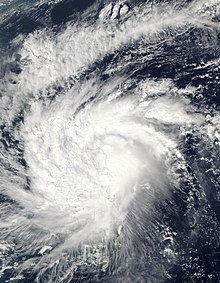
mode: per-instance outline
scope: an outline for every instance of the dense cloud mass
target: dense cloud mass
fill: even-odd
[[[84,1],[19,1],[11,0],[0,3],[0,56],[1,60],[0,79],[0,217],[0,282],[42,283],[105,282],[150,282],[154,283],[183,282],[220,282],[220,220],[219,163],[220,111],[219,106],[220,0],[201,1]]]

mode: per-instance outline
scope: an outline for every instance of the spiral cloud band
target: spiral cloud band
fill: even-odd
[[[25,158],[29,165],[30,174],[32,178],[33,191],[42,201],[37,216],[41,215],[40,223],[46,221],[45,225],[49,225],[56,232],[67,228],[63,225],[65,221],[69,229],[79,229],[79,240],[91,238],[97,233],[104,232],[108,235],[113,229],[115,225],[122,225],[129,204],[135,192],[140,186],[149,191],[148,184],[155,180],[163,182],[158,166],[163,166],[164,159],[168,158],[169,151],[175,151],[176,142],[166,137],[165,133],[158,132],[154,127],[152,120],[156,119],[156,123],[176,123],[195,122],[184,111],[185,104],[172,98],[155,102],[143,101],[136,95],[114,98],[106,94],[77,111],[80,104],[79,98],[87,91],[94,88],[90,82],[83,85],[83,90],[74,89],[57,101],[48,106],[42,106],[41,103],[34,104],[33,109],[26,118],[23,131],[25,146]],[[169,108],[170,114],[158,121],[158,109],[165,107]],[[52,223],[46,216],[51,211],[57,210],[57,217],[56,223]],[[181,115],[183,121],[175,121],[175,115]],[[78,242],[78,238],[75,233],[72,242]],[[89,95],[96,96],[90,91]],[[59,213],[61,218],[59,223]]]
[[[11,59],[5,58],[5,64],[16,62],[19,71],[7,71],[1,82],[1,127],[2,131],[0,184],[1,188],[0,256],[3,263],[1,273],[3,280],[9,280],[13,273],[13,280],[30,280],[38,282],[166,282],[164,278],[170,278],[168,272],[177,263],[179,255],[178,241],[185,244],[182,234],[178,234],[164,215],[173,215],[182,220],[186,218],[191,229],[202,211],[203,203],[207,202],[204,183],[201,179],[203,167],[191,160],[209,161],[217,167],[216,155],[219,151],[219,111],[216,105],[207,106],[203,97],[201,84],[181,83],[181,79],[186,73],[178,66],[189,59],[183,57],[166,59],[171,67],[178,60],[175,76],[165,63],[164,72],[162,61],[166,53],[164,45],[170,50],[176,39],[178,48],[184,48],[180,39],[198,29],[207,41],[204,47],[199,43],[196,50],[202,56],[207,48],[214,48],[219,34],[219,25],[213,18],[219,11],[219,1],[193,1],[179,5],[142,3],[133,7],[126,2],[105,5],[98,10],[98,16],[95,20],[86,18],[87,14],[83,14],[86,20],[69,21],[56,31],[46,29],[34,31],[24,38],[17,36],[11,43],[16,51]],[[220,64],[215,46],[215,56],[206,62],[189,64],[191,69],[214,68]],[[178,196],[183,196],[182,205],[177,204]],[[200,152],[199,147],[204,148],[204,153]],[[195,154],[194,143],[198,149]],[[10,277],[6,274],[11,269]],[[89,13],[98,7],[94,6]],[[181,211],[181,205],[186,211]]]

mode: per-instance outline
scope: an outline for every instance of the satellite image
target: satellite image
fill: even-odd
[[[220,0],[0,0],[0,283],[213,283],[220,283]]]

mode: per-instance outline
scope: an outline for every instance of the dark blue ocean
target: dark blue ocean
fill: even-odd
[[[220,80],[220,0],[176,0],[118,1],[98,0],[25,0],[1,0],[0,5],[0,282],[39,283],[74,283],[78,282],[135,283],[220,283]]]

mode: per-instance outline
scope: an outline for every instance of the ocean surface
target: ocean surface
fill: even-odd
[[[69,0],[1,0],[0,5],[0,283],[12,282],[25,283],[97,283],[220,283],[220,73],[220,0],[149,0],[145,1]]]

